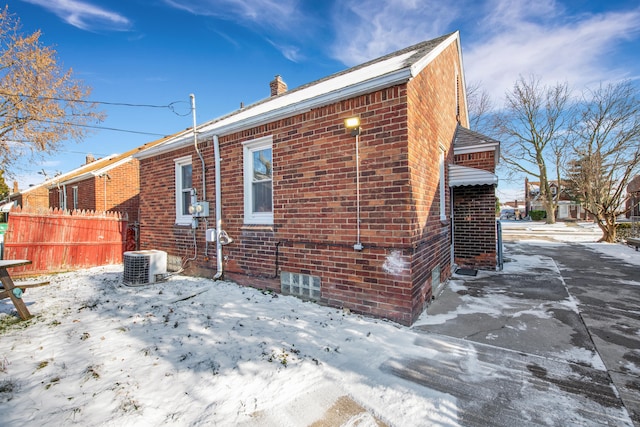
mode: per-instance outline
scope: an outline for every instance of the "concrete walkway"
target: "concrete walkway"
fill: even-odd
[[[458,403],[456,424],[468,426],[591,425],[640,426],[640,267],[606,257],[584,245],[567,243],[505,243],[506,264],[503,272],[481,272],[476,276],[455,276],[413,329],[423,332],[416,345],[432,348],[448,349],[445,356],[409,360],[392,358],[381,368],[414,383],[456,396]]]

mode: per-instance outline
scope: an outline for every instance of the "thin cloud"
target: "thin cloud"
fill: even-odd
[[[346,65],[355,65],[422,41],[451,32],[452,24],[466,9],[461,2],[424,1],[414,0],[395,0],[383,2],[376,0],[349,0],[336,3],[333,13],[333,20],[336,36],[332,51],[332,56]]]
[[[336,39],[330,48],[332,56],[346,65],[355,65],[416,43],[457,30],[461,31],[462,44],[466,78],[468,82],[479,82],[495,101],[501,101],[506,91],[510,90],[520,75],[536,74],[545,83],[567,82],[573,86],[580,87],[599,81],[634,77],[640,70],[623,69],[616,60],[625,42],[638,40],[640,33],[640,9],[594,14],[578,12],[572,15],[561,3],[554,0],[542,0],[532,3],[509,0],[497,0],[485,2],[463,1],[446,4],[440,1],[398,0],[383,2],[376,0],[346,0],[336,3],[332,16]]]
[[[292,45],[285,45],[277,43],[271,40],[267,40],[270,44],[280,51],[285,58],[292,62],[297,63],[305,58],[301,52],[299,47]]]
[[[195,15],[216,17],[227,20],[239,22],[245,24],[257,25],[260,27],[273,27],[281,29],[286,29],[299,18],[298,0],[256,0],[252,1],[240,0],[165,0],[166,4],[174,8],[188,12]]]
[[[132,23],[125,17],[119,14],[85,2],[74,0],[23,0],[23,1],[40,6],[50,11],[69,24],[80,29],[88,31],[103,30],[103,29],[119,31],[128,30]]]
[[[199,16],[207,16],[225,20],[239,24],[263,35],[270,44],[280,51],[285,58],[293,62],[297,62],[301,59],[300,48],[288,41],[272,41],[277,40],[295,40],[297,36],[305,32],[305,24],[313,18],[305,15],[301,9],[301,4],[299,0],[256,0],[252,1],[238,0],[165,0],[165,3],[171,7]],[[224,38],[236,44],[231,38],[220,33]]]
[[[571,15],[551,1],[540,3],[542,9],[509,7],[514,2],[506,1],[492,2],[493,7],[481,25],[491,30],[486,38],[465,44],[463,39],[463,48],[467,81],[480,81],[483,88],[496,100],[501,101],[506,91],[510,90],[520,75],[537,75],[545,85],[566,82],[574,87],[581,88],[597,82],[629,77],[630,70],[624,70],[618,67],[613,60],[617,51],[623,43],[638,37],[640,25],[640,9],[623,12],[612,12],[594,15]]]

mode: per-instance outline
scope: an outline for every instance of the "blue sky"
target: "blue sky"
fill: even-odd
[[[99,126],[141,133],[96,129],[83,142],[68,142],[62,152],[35,162],[26,162],[16,173],[21,189],[42,181],[41,169],[51,175],[81,166],[88,152],[98,157],[127,150],[191,126],[189,93],[195,94],[198,124],[233,111],[243,103],[247,105],[269,96],[269,83],[278,73],[291,89],[406,46],[454,31],[460,30],[467,84],[479,83],[501,106],[505,93],[521,75],[535,74],[550,84],[567,81],[576,88],[622,79],[637,79],[640,75],[640,5],[637,0],[582,1],[461,0],[454,2],[438,0],[143,0],[112,1],[94,0],[12,0],[8,9],[20,18],[25,33],[41,29],[43,43],[57,50],[59,62],[93,90],[91,100],[112,103],[172,105],[173,109],[101,105],[108,118]],[[522,183],[501,182],[499,190],[504,191]],[[500,198],[512,198],[511,193]]]

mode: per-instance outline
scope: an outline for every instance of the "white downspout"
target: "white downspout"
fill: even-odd
[[[218,135],[213,136],[214,147],[215,169],[215,199],[216,221],[216,250],[217,272],[213,279],[218,279],[222,277],[223,273],[223,265],[222,244],[220,240],[220,235],[222,231],[222,218],[221,195],[221,179],[220,162],[221,164]]]
[[[198,143],[196,125],[196,113],[195,96],[194,94],[190,94],[192,110],[193,125],[194,141],[194,147],[201,161],[202,167],[202,200],[206,200],[207,196],[206,195],[206,187],[205,166],[205,162],[203,157],[198,147]]]
[[[356,200],[357,208],[356,206],[357,214],[356,224],[357,228],[357,240],[354,246],[354,250],[358,251],[362,251],[363,247],[361,240],[361,219],[360,196],[360,170],[359,147],[359,137],[360,131],[359,128],[355,138],[356,164]]]

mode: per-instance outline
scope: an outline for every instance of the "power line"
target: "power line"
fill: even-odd
[[[56,97],[35,96],[23,94],[12,93],[0,91],[0,95],[9,96],[15,96],[36,99],[70,102],[105,105],[120,106],[131,107],[154,108],[166,108],[178,116],[185,116],[191,114],[191,107],[187,113],[183,114],[178,113],[174,108],[176,104],[184,103],[188,103],[188,101],[173,101],[166,105],[142,104],[101,101],[95,101],[79,99],[68,99]]]
[[[128,133],[163,137],[167,135],[162,134],[147,132],[139,131],[122,129],[100,126],[93,125],[79,124],[68,122],[63,122],[47,120],[32,118],[28,119],[34,121],[52,124],[56,124],[60,125],[69,126],[89,128],[114,131]],[[20,120],[21,118],[13,116],[12,115],[11,119],[15,119]]]

